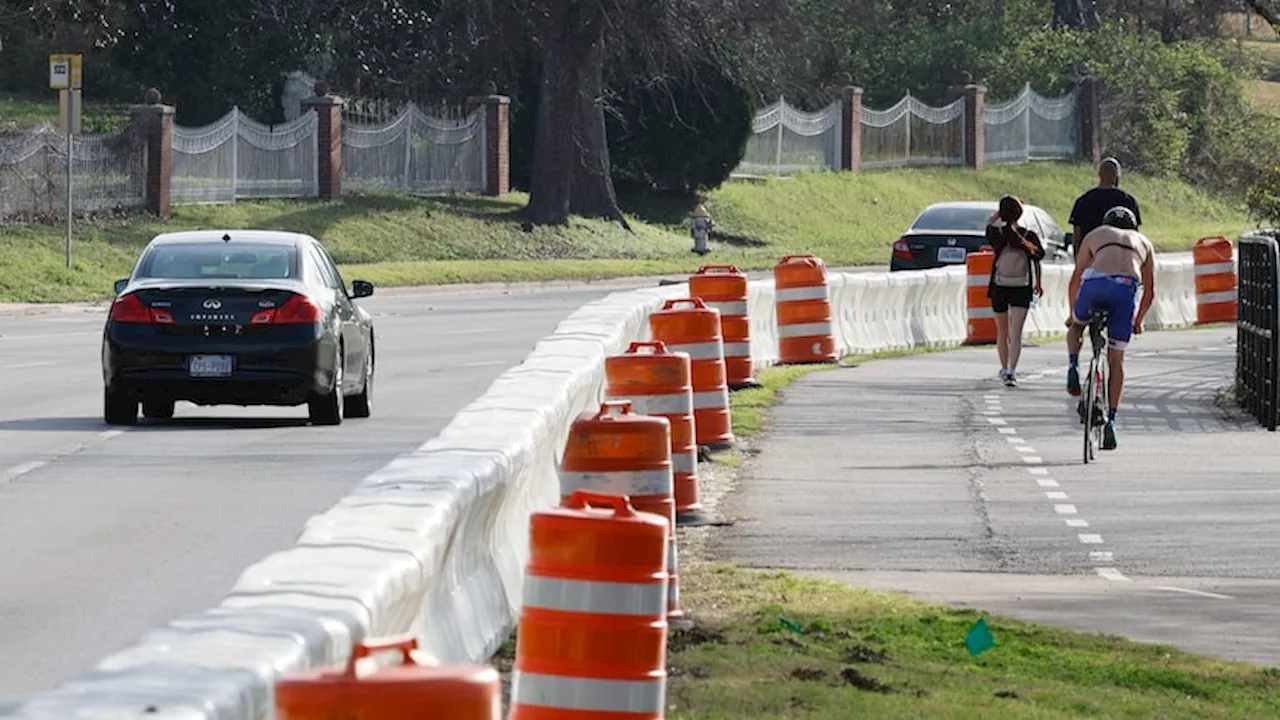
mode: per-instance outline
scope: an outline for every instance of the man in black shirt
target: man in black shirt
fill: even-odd
[[[1111,207],[1120,206],[1129,208],[1137,219],[1137,225],[1141,228],[1142,220],[1137,200],[1129,193],[1118,187],[1121,174],[1120,162],[1111,156],[1103,159],[1098,168],[1099,185],[1087,191],[1076,199],[1068,222],[1073,226],[1072,244],[1074,250],[1077,254],[1084,238],[1089,232],[1103,224],[1103,216]]]

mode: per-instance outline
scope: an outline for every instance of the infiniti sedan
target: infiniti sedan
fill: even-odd
[[[108,425],[135,425],[140,407],[146,418],[171,418],[178,400],[200,405],[279,406],[307,405],[311,423],[331,425],[370,415],[375,362],[373,318],[353,300],[373,295],[373,284],[357,279],[348,290],[329,254],[317,239],[304,234],[249,230],[212,230],[160,234],[142,251],[131,277],[119,280],[102,338],[103,416]]]
[[[927,269],[965,263],[968,254],[980,250],[985,244],[986,219],[999,208],[997,201],[953,201],[929,205],[918,216],[903,235],[893,243],[890,271]],[[1024,204],[1024,212],[1019,224],[1035,232],[1044,243],[1047,259],[1063,261],[1072,259],[1070,234],[1063,231],[1046,211],[1034,205]]]

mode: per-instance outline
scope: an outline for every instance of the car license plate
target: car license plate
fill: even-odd
[[[189,374],[193,377],[225,377],[231,375],[233,363],[231,355],[194,355],[189,358]]]
[[[939,247],[937,251],[937,258],[939,262],[950,263],[958,263],[965,262],[967,254],[965,247]]]

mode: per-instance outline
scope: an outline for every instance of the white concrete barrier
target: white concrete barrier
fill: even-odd
[[[280,672],[345,662],[355,639],[414,631],[424,649],[444,661],[486,661],[507,636],[518,612],[530,512],[558,503],[557,464],[572,420],[603,399],[603,359],[624,351],[631,341],[649,339],[647,317],[666,299],[688,295],[687,283],[612,294],[571,314],[518,365],[502,375],[436,437],[360,482],[348,496],[305,525],[294,548],[268,557],[246,570],[219,607],[168,623],[142,637],[137,644],[101,661],[93,670],[23,704],[9,717],[48,720],[139,718],[174,720],[246,720],[272,717],[272,685]],[[830,273],[829,282],[836,341],[842,355],[908,347],[959,345],[966,335],[964,267],[908,273]],[[1189,254],[1161,257],[1151,328],[1170,328],[1195,323],[1194,268]],[[773,281],[750,282],[751,351],[755,367],[774,364],[778,356]],[[1045,265],[1043,297],[1028,319],[1029,337],[1063,333],[1070,267]]]

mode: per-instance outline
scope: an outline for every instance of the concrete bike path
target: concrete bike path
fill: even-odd
[[[1118,421],[1120,448],[1086,467],[1081,461],[1082,433],[1065,386],[1065,345],[1059,342],[1024,349],[1019,388],[1006,388],[996,380],[995,349],[987,347],[873,362],[807,376],[788,389],[739,491],[725,500],[724,512],[740,520],[718,536],[710,549],[716,558],[762,568],[781,568],[988,610],[1024,619],[1160,642],[1197,652],[1280,666],[1274,628],[1280,625],[1280,530],[1280,436],[1261,429],[1251,419],[1214,402],[1219,390],[1230,383],[1234,370],[1234,328],[1138,335],[1130,349],[1128,386]]]

